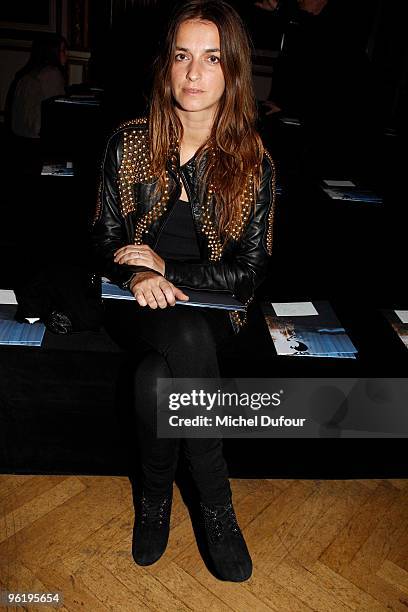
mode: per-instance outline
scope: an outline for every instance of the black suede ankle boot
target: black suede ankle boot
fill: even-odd
[[[236,582],[246,581],[252,575],[252,561],[245,541],[238,524],[233,506],[231,502],[226,505],[215,505],[207,506],[201,502],[200,505],[202,522],[204,527],[209,553],[214,565],[214,569],[221,579]]]
[[[172,499],[172,493],[158,501],[149,499],[143,493],[141,499],[135,512],[135,520],[133,533],[132,550],[132,554],[135,562],[139,565],[145,566],[150,565],[157,561],[163,554],[167,546],[169,534]]]

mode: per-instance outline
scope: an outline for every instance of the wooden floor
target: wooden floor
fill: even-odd
[[[130,546],[133,523],[133,510],[130,485],[127,479],[118,477],[0,476],[0,589],[36,592],[62,591],[64,596],[64,610],[91,612],[102,610],[126,611],[155,610],[162,612],[191,610],[220,612],[229,610],[259,612],[270,610],[281,612],[302,612],[312,610],[324,612],[357,611],[408,610],[408,480],[323,481],[317,480],[231,480],[236,512],[254,562],[253,576],[247,582],[238,584],[219,581],[209,573],[198,551],[188,512],[176,486],[169,546],[161,560],[147,568],[141,568],[132,561]],[[30,606],[28,610],[49,610],[53,608]]]

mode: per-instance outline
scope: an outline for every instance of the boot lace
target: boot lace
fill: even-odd
[[[226,530],[230,531],[235,536],[239,536],[241,533],[232,504],[230,503],[226,506],[214,509],[201,504],[204,518],[204,524],[209,537],[212,542],[216,542],[223,539]]]
[[[170,503],[170,498],[168,497],[164,498],[163,500],[158,502],[150,500],[144,496],[142,496],[141,503],[141,523],[144,525],[162,525],[169,511]]]

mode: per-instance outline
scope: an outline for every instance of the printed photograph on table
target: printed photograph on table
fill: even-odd
[[[402,341],[406,348],[408,348],[408,310],[393,310],[383,310],[383,313],[400,339]]]
[[[266,323],[276,351],[278,355],[316,357],[341,358],[356,358],[357,350],[338,319],[329,302],[325,301],[290,303],[277,303],[264,301],[261,305],[265,318]]]

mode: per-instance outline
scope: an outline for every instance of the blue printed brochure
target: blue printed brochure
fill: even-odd
[[[264,301],[261,305],[267,326],[278,355],[336,358],[355,358],[357,350],[333,311],[329,303],[324,301],[289,303],[275,303]]]
[[[178,287],[190,298],[188,301],[176,300],[177,305],[201,307],[221,309],[236,311],[237,310],[241,311],[245,310],[245,306],[240,301],[235,298],[232,293],[225,291],[200,290],[182,286]],[[118,299],[133,300],[134,296],[129,290],[123,289],[112,283],[108,282],[102,282],[102,298],[107,299]]]

